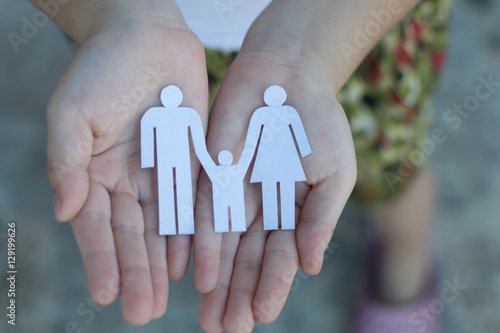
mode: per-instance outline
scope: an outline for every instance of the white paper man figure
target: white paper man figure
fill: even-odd
[[[177,86],[169,85],[161,91],[161,101],[164,107],[153,107],[146,112],[141,121],[141,146],[142,168],[154,168],[155,156],[155,128],[156,130],[156,151],[158,182],[159,235],[168,235],[183,234],[194,234],[193,196],[193,191],[191,173],[191,162],[189,138],[190,131],[195,151],[200,161],[210,159],[206,149],[204,133],[200,117],[196,110],[186,107],[180,107],[183,100],[183,94]],[[176,227],[176,215],[178,224],[178,231]]]
[[[250,181],[252,183],[262,183],[263,217],[264,230],[279,230],[278,217],[278,197],[277,188],[280,187],[281,227],[284,231],[295,229],[295,182],[306,181],[306,177],[297,150],[292,133],[295,135],[296,142],[302,157],[309,155],[312,151],[299,115],[295,109],[290,106],[283,105],[287,98],[285,90],[278,86],[271,86],[265,91],[264,100],[267,106],[256,110],[251,119],[244,150],[242,156],[248,159],[249,154],[253,155],[253,148],[257,143],[259,136],[262,132]]]
[[[246,232],[246,223],[244,193],[243,180],[246,174],[248,166],[242,158],[237,165],[232,165],[233,161],[233,154],[226,150],[220,152],[218,156],[219,166],[210,161],[209,165],[203,165],[213,185],[213,197],[214,219],[215,232],[229,232],[229,210],[231,219],[231,232]]]

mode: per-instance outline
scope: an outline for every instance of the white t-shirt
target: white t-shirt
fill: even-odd
[[[241,47],[242,43],[247,32],[253,22],[272,0],[176,0],[190,29],[199,37],[205,47],[215,49],[226,51],[238,51]]]

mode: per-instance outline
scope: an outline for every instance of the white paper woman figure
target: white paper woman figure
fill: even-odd
[[[281,217],[281,229],[286,230],[295,230],[295,182],[306,181],[306,177],[297,151],[292,134],[292,130],[302,157],[309,155],[312,151],[299,115],[295,109],[290,106],[283,105],[287,98],[285,90],[279,86],[271,86],[265,91],[264,100],[267,106],[256,110],[251,119],[249,126],[247,138],[242,156],[253,155],[253,151],[262,130],[262,134],[259,144],[250,183],[262,183],[263,217],[264,230],[278,230],[278,196],[277,192],[278,184],[280,189]]]
[[[233,156],[231,152],[225,150],[220,152],[218,156],[219,166],[215,165],[211,159],[209,163],[202,162],[203,166],[212,182],[213,194],[214,224],[215,232],[229,232],[229,210],[231,219],[231,232],[242,232],[246,231],[246,223],[243,181],[247,172],[249,163],[247,164],[245,159],[240,159],[237,165],[233,165]]]
[[[183,100],[183,94],[177,86],[169,85],[161,91],[161,101],[164,107],[153,107],[146,112],[141,121],[141,146],[142,168],[154,168],[155,148],[154,141],[156,128],[156,146],[158,181],[159,235],[177,235],[176,220],[176,209],[177,211],[178,234],[194,234],[193,191],[191,173],[191,161],[189,141],[189,128],[196,154],[201,162],[211,158],[207,152],[204,133],[200,117],[197,111],[191,108],[180,107]],[[176,192],[174,196],[174,183]]]

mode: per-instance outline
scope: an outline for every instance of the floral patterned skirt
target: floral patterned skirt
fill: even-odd
[[[385,36],[366,58],[338,94],[337,97],[347,114],[354,140],[358,166],[358,178],[352,197],[359,202],[370,204],[385,201],[399,194],[411,181],[419,168],[429,156],[424,147],[432,117],[431,100],[434,84],[442,66],[447,39],[447,24],[451,0],[424,0],[404,19]],[[210,102],[212,102],[228,67],[236,57],[236,53],[225,53],[213,50],[206,50],[208,74],[210,83]]]

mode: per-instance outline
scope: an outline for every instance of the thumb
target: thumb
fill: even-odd
[[[94,141],[92,131],[87,121],[70,98],[60,98],[56,91],[49,101],[47,109],[47,167],[49,179],[54,192],[54,206],[55,218],[59,221],[68,221],[75,217],[82,207],[86,200],[89,188],[88,167],[92,153]]]

